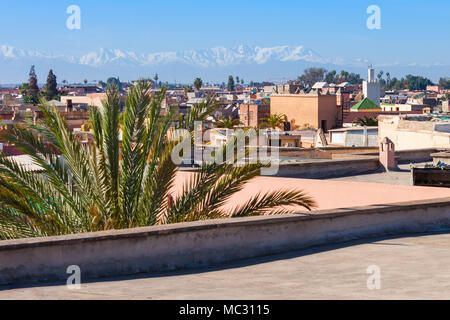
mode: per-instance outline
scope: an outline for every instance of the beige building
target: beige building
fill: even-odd
[[[425,105],[405,104],[387,104],[383,103],[379,106],[381,106],[383,112],[404,112],[419,111],[423,111],[423,109],[427,107]]]
[[[395,145],[396,150],[426,149],[427,148],[450,148],[450,121],[443,121],[435,120],[430,116],[424,116],[420,115],[416,116],[396,115],[381,115],[378,117],[379,121],[379,125],[378,130],[380,139],[387,137],[392,140]]]
[[[303,129],[304,128],[322,129],[327,131],[335,127],[341,114],[341,109],[337,105],[336,95],[332,94],[321,94],[319,90],[312,93],[306,94],[305,93],[297,94],[273,94],[271,97],[271,114],[285,114],[291,125],[291,130]]]
[[[73,105],[83,105],[87,107],[98,107],[98,108],[102,107],[102,101],[106,99],[106,94],[104,93],[93,93],[91,94],[87,94],[84,96],[62,96],[61,99],[61,103],[67,104],[67,100],[71,100]]]

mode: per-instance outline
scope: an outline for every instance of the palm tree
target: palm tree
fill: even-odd
[[[201,78],[197,78],[195,79],[193,84],[195,89],[198,91],[200,90],[203,84],[203,80],[202,82]]]
[[[240,124],[240,120],[239,119],[235,119],[230,116],[229,117],[225,117],[221,119],[216,122],[216,127],[219,128],[223,128],[232,129]]]
[[[92,128],[92,143],[85,147],[75,133],[71,132],[58,111],[44,103],[39,106],[45,119],[35,125],[30,124],[13,126],[2,138],[14,144],[32,158],[40,168],[40,173],[34,173],[26,170],[11,158],[0,156],[0,239],[8,239],[69,234],[138,227],[215,218],[238,217],[266,214],[280,214],[293,211],[282,207],[295,204],[310,209],[315,206],[314,201],[300,190],[280,191],[256,195],[241,206],[229,211],[222,208],[225,202],[234,194],[242,189],[248,181],[260,174],[262,163],[234,166],[226,161],[222,164],[206,163],[184,184],[182,194],[174,200],[171,192],[177,172],[177,167],[170,158],[177,141],[168,141],[169,128],[178,114],[175,108],[161,116],[161,103],[165,95],[165,89],[152,96],[150,81],[141,81],[131,89],[127,98],[122,124],[119,115],[120,99],[118,89],[109,87],[102,109],[90,109],[90,121]],[[213,99],[209,98],[202,103],[191,108],[190,113],[177,123],[193,133],[194,122],[204,120],[215,108]],[[220,152],[226,153],[225,146]]]
[[[287,119],[286,115],[282,114],[274,114],[270,115],[263,120],[263,127],[267,127],[273,129],[279,128],[281,125],[287,121]]]
[[[384,73],[383,71],[380,71],[377,76],[377,77],[380,82]]]
[[[353,123],[363,126],[378,126],[378,118],[376,117],[362,117],[364,118],[359,118],[354,120]]]

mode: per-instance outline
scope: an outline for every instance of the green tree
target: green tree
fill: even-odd
[[[441,104],[442,105],[442,101],[449,101],[450,99],[450,94],[448,93],[446,93],[446,94],[440,97],[439,100],[440,101],[441,101],[440,105]]]
[[[197,91],[200,90],[203,84],[203,80],[202,82],[201,78],[196,78],[194,81],[193,86],[194,84],[194,87]]]
[[[325,81],[324,80],[325,74],[327,70],[323,68],[307,68],[309,69],[305,69],[303,75],[298,78],[303,84],[304,86],[311,87],[317,82]]]
[[[27,103],[37,104],[39,100],[39,90],[37,77],[35,71],[35,66],[33,65],[30,70],[29,75],[29,80],[27,88],[26,95],[24,98],[24,102]]]
[[[287,122],[287,116],[283,114],[271,114],[263,120],[262,126],[268,128],[274,129],[279,128],[286,122]]]
[[[224,203],[234,194],[242,189],[248,181],[257,176],[264,165],[260,163],[237,166],[226,161],[221,164],[207,162],[189,178],[177,199],[172,196],[177,167],[171,159],[177,141],[168,140],[169,128],[178,115],[175,108],[162,115],[162,102],[165,96],[165,89],[154,95],[150,92],[151,82],[140,82],[132,87],[127,98],[122,124],[119,111],[120,94],[117,90],[108,89],[103,109],[91,108],[88,118],[92,127],[92,143],[86,148],[74,132],[70,131],[62,116],[56,109],[44,104],[39,106],[44,118],[35,125],[14,125],[8,133],[4,133],[1,138],[12,143],[32,158],[40,168],[39,173],[28,172],[9,157],[0,157],[0,239],[9,239],[70,234],[137,227],[218,218],[287,213],[294,210],[283,206],[298,205],[311,209],[315,206],[314,201],[300,190],[288,191],[279,190],[254,196],[241,206],[229,211],[223,208]],[[193,108],[179,123],[179,127],[187,130],[186,138],[193,133],[195,121],[204,121],[215,108],[213,99],[209,98]],[[228,148],[218,151],[224,156]]]
[[[49,72],[47,79],[47,81],[45,87],[45,96],[47,100],[51,100],[55,98],[58,94],[57,83],[57,78],[54,74],[52,68]]]
[[[227,90],[230,91],[234,91],[235,89],[235,84],[234,79],[232,75],[230,75],[228,79]]]
[[[240,120],[238,119],[232,118],[230,115],[229,117],[225,117],[221,119],[216,122],[216,127],[219,128],[223,128],[232,129],[240,124]]]
[[[406,83],[406,87],[410,90],[426,90],[426,86],[433,85],[433,82],[430,80],[421,76],[407,75],[404,81]]]
[[[384,72],[384,71],[381,70],[378,74],[377,77],[380,82],[383,76]]]
[[[350,73],[344,70],[342,70],[340,74],[340,78],[342,82],[348,82],[352,84],[362,84],[363,80],[359,74],[354,73]]]
[[[440,78],[438,85],[443,87],[448,90],[449,88],[450,90],[450,78]]]
[[[325,79],[324,79],[327,83],[332,84],[330,83],[335,83],[335,85],[338,81],[337,73],[336,70],[334,70],[329,72],[325,75]]]
[[[353,123],[363,126],[378,126],[378,118],[376,117],[362,117],[364,118],[359,118],[354,120]]]
[[[107,79],[106,86],[108,87],[115,88],[119,88],[119,92],[120,91],[122,90],[122,86],[119,78],[111,77]]]

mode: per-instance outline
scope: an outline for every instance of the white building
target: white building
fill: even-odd
[[[378,127],[352,127],[348,128],[335,129],[329,130],[329,136],[330,144],[335,145],[346,147],[378,147]]]
[[[368,79],[367,81],[363,81],[363,94],[365,98],[369,98],[370,100],[374,102],[378,105],[380,105],[380,96],[381,88],[380,84],[375,78],[375,72],[373,68],[374,67],[369,67],[368,72]]]

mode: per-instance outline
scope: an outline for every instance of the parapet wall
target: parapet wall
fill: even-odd
[[[450,198],[433,200],[324,211],[311,214],[295,214],[279,216],[242,218],[209,221],[134,229],[45,238],[4,241],[0,241],[0,284],[16,284],[20,283],[65,280],[69,277],[66,272],[68,266],[75,265],[80,267],[82,280],[110,276],[128,275],[146,272],[158,272],[214,265],[242,259],[273,254],[315,246],[371,237],[411,233],[419,233],[450,226]]]
[[[322,148],[279,148],[279,156],[296,157],[302,158],[321,159],[332,159],[334,154],[344,154],[361,153],[374,152],[378,153],[379,147],[324,147]]]
[[[447,149],[428,148],[430,149],[416,149],[404,150],[396,151],[396,158],[399,163],[408,163],[427,162],[433,160],[432,154],[436,153],[436,152],[445,150]],[[333,160],[346,159],[359,159],[370,158],[379,156],[379,152],[371,152],[367,153],[363,153],[341,154],[333,154]]]
[[[321,160],[293,163],[281,163],[279,169],[277,176],[282,177],[292,177],[312,179],[316,179],[329,178],[373,172],[380,168],[379,157],[378,156],[371,156],[363,158],[352,155],[352,159],[325,160]]]

